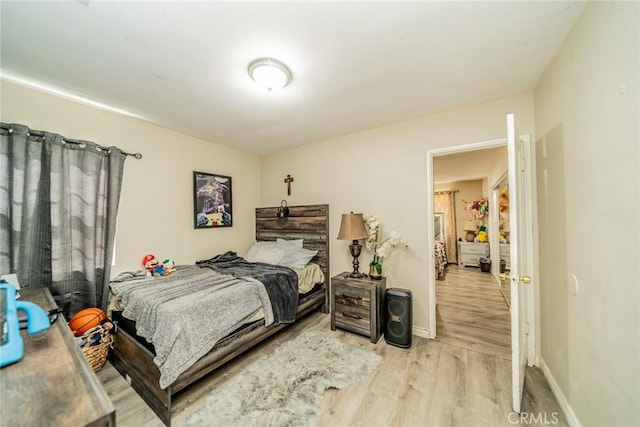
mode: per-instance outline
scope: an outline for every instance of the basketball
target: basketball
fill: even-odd
[[[101,324],[105,320],[107,319],[106,314],[101,308],[87,308],[76,313],[71,319],[68,324],[75,336],[80,336],[89,330]]]

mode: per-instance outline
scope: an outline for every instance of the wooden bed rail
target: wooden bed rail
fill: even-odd
[[[132,336],[122,329],[115,336],[115,344],[110,356],[111,363],[167,426],[171,425],[172,404],[175,394],[275,333],[288,325],[264,327],[264,322],[260,321],[239,330],[217,343],[211,351],[178,377],[174,383],[166,389],[161,389],[159,385],[160,371],[153,362],[154,354]],[[256,241],[271,241],[279,238],[288,239],[303,239],[304,248],[319,251],[312,261],[320,266],[325,277],[324,283],[320,290],[300,300],[297,310],[296,320],[316,309],[326,313],[329,309],[330,268],[329,263],[329,205],[289,206],[290,215],[286,218],[277,218],[277,207],[256,208]]]

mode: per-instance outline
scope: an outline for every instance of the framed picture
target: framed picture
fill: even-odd
[[[228,227],[232,227],[232,177],[215,174],[193,171],[194,193],[194,228],[199,229],[205,228]]]

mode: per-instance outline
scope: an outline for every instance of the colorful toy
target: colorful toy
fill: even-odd
[[[153,276],[165,276],[165,270],[161,264],[158,261],[155,256],[151,254],[147,254],[142,260],[142,263],[145,269],[147,269],[148,275]]]
[[[175,261],[171,259],[165,259],[162,263],[163,266],[165,270],[165,275],[171,274],[176,272],[175,265]]]

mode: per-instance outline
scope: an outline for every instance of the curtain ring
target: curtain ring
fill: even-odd
[[[10,134],[13,133],[13,128],[9,128],[8,131]]]
[[[84,149],[85,147],[86,149],[86,143],[83,141],[78,144],[79,147]]]

